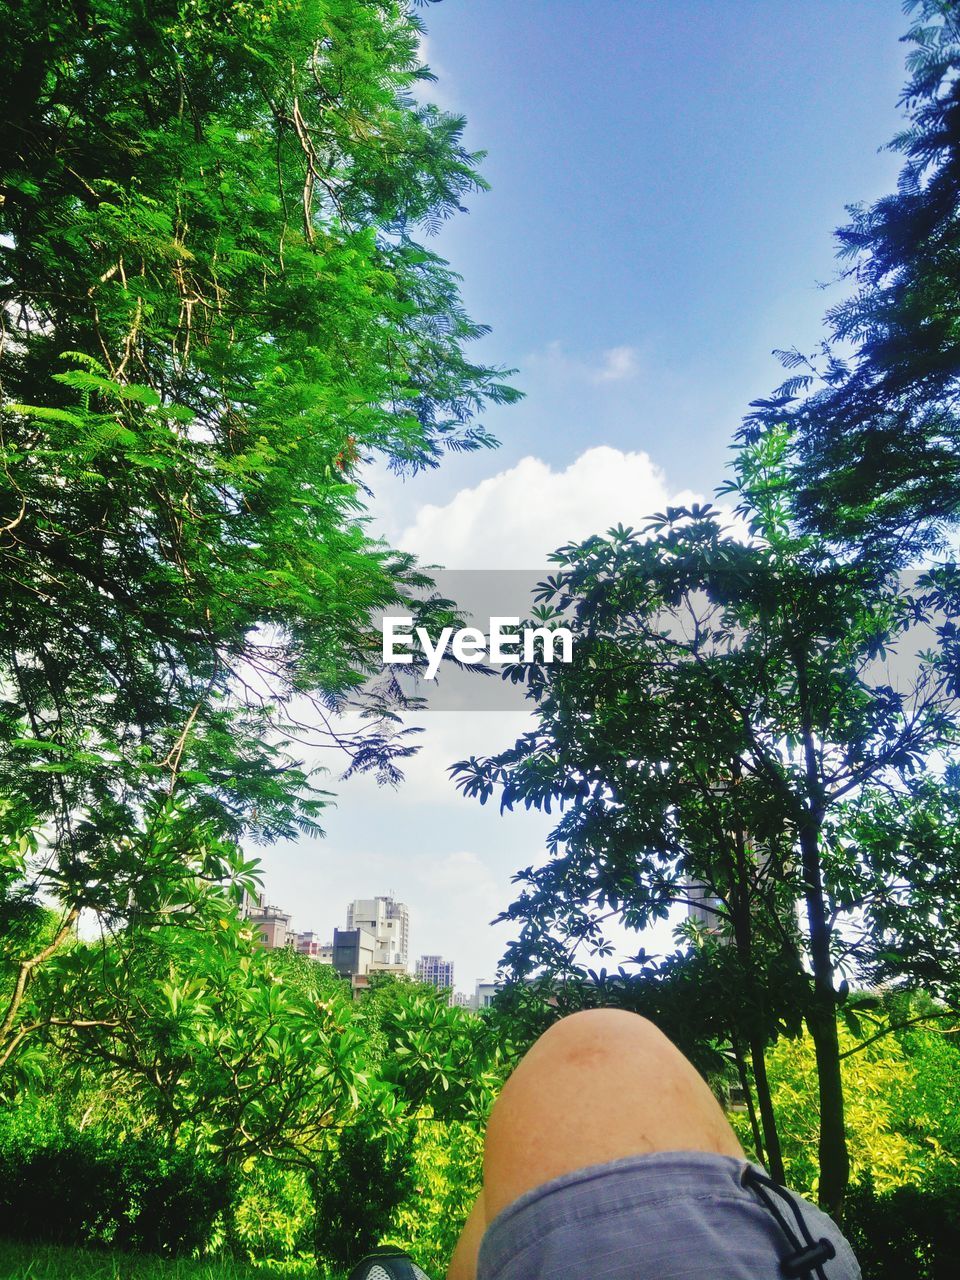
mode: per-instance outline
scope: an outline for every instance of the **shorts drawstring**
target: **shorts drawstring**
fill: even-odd
[[[748,1164],[742,1176],[742,1183],[752,1188],[775,1218],[794,1252],[781,1259],[780,1267],[782,1274],[795,1280],[809,1280],[811,1273],[818,1280],[827,1280],[822,1264],[837,1255],[833,1243],[825,1238],[814,1240],[799,1205],[789,1191]],[[802,1239],[798,1237],[772,1196],[771,1191],[788,1203],[798,1224]]]

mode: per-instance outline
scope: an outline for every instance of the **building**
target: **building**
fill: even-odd
[[[415,973],[418,981],[431,985],[439,991],[449,991],[451,996],[451,1003],[453,1003],[454,973],[454,963],[438,955],[424,955],[417,960]]]
[[[360,927],[346,930],[335,929],[332,947],[332,965],[340,976],[349,978],[354,996],[369,988],[371,975],[377,973],[388,973],[404,977],[409,976],[406,965],[378,962],[376,957],[380,949],[373,934]]]
[[[471,1008],[478,1011],[491,1005],[499,985],[493,980],[477,980]]]
[[[267,949],[279,949],[293,944],[294,936],[289,929],[291,916],[274,905],[265,904],[264,894],[259,894],[255,901],[246,894],[241,907],[241,918],[249,920],[259,933],[258,941]]]
[[[332,964],[339,975],[352,978],[367,975],[374,960],[376,949],[376,939],[373,934],[362,928],[357,927],[344,930],[335,929],[332,947]]]
[[[687,917],[695,922],[702,928],[716,932],[724,922],[726,909],[720,899],[714,895],[706,885],[693,879],[687,879],[686,887],[688,897],[687,906]]]
[[[295,934],[295,949],[301,954],[306,955],[320,963],[333,964],[333,942],[321,942],[318,935],[312,931],[305,931]]]
[[[375,938],[375,951],[373,963],[378,966],[400,967],[405,971],[408,965],[409,943],[409,912],[406,905],[386,896],[370,899],[358,899],[349,904],[347,910],[347,931],[362,929]]]
[[[471,1007],[471,998],[465,992],[459,991],[453,991],[451,994],[451,1005],[456,1007],[468,1009]]]

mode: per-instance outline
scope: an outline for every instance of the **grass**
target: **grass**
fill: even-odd
[[[77,1249],[47,1245],[27,1245],[0,1241],[0,1280],[267,1280],[285,1276],[303,1280],[318,1280],[317,1272],[311,1261],[250,1264],[227,1259],[219,1260],[167,1260],[155,1257]]]

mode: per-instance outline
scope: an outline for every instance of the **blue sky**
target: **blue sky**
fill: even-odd
[[[839,290],[818,287],[836,276],[832,236],[847,203],[870,200],[893,186],[899,165],[882,147],[898,129],[906,20],[896,0],[672,0],[445,0],[419,9],[429,26],[424,54],[439,78],[429,95],[444,108],[468,116],[467,144],[489,152],[482,171],[493,186],[433,242],[463,276],[467,310],[494,330],[476,350],[485,361],[514,366],[526,401],[485,419],[503,443],[495,453],[454,457],[436,473],[406,483],[376,474],[376,526],[429,561],[460,567],[537,567],[558,542],[642,517],[671,496],[708,495],[723,478],[730,440],[750,399],[769,393],[781,376],[771,348],[816,345],[823,311]],[[547,822],[529,814],[504,817],[458,798],[445,778],[445,764],[467,753],[507,746],[522,724],[517,716],[479,712],[425,716],[425,750],[397,794],[363,781],[342,788],[339,806],[327,819],[328,840],[280,847],[265,856],[268,896],[295,912],[295,926],[332,934],[350,897],[392,891],[411,904],[413,952],[441,952],[455,959],[460,988],[494,969],[506,935],[486,927],[491,915],[509,900],[511,872],[541,857]]]
[[[494,330],[481,349],[488,360],[519,367],[517,382],[529,395],[522,407],[488,416],[502,443],[495,467],[532,452],[556,465],[567,464],[591,441],[646,450],[681,485],[710,491],[720,478],[731,434],[749,400],[770,390],[780,373],[771,348],[815,343],[827,295],[817,285],[835,277],[832,234],[848,202],[870,199],[893,185],[897,158],[880,149],[898,128],[905,20],[897,0],[715,0],[711,2],[636,0],[445,0],[421,9],[429,26],[426,55],[439,76],[436,94],[444,107],[466,114],[468,145],[489,152],[482,169],[493,188],[441,234],[438,246],[463,275],[467,307]],[[542,358],[551,348],[576,361],[598,362],[603,351],[626,346],[635,352],[637,377],[572,390]],[[418,489],[432,502],[492,469],[488,460],[457,460]]]

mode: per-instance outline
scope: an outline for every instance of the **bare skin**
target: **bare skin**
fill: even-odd
[[[680,1051],[648,1020],[619,1010],[601,1009],[582,1012],[561,1020],[539,1038],[512,1074],[491,1112],[486,1131],[483,1187],[465,1226],[448,1271],[446,1280],[475,1280],[479,1245],[487,1226],[501,1210],[532,1188],[575,1170],[632,1155],[662,1151],[695,1150],[743,1158],[743,1150],[708,1086]]]

